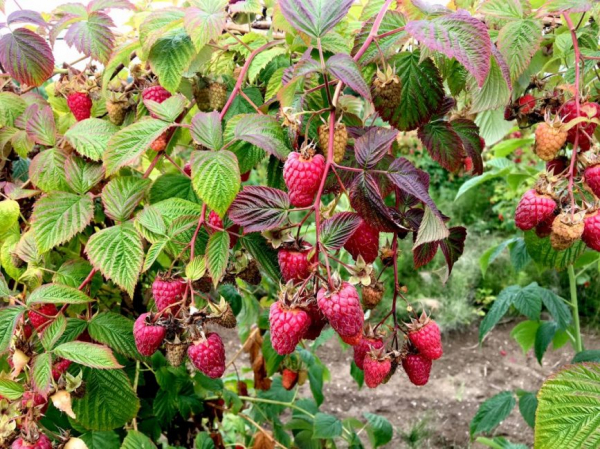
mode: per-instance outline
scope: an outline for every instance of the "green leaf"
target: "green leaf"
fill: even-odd
[[[320,412],[315,415],[314,421],[313,434],[313,439],[330,439],[341,436],[342,432],[342,424],[340,420],[336,417],[332,415]]]
[[[119,314],[108,312],[97,314],[89,323],[88,329],[92,339],[105,344],[119,353],[131,358],[136,359],[141,358],[137,350],[133,336],[133,321]]]
[[[358,368],[355,362],[353,361],[351,362],[350,373],[351,377],[355,380],[359,388],[359,389],[363,387],[364,381],[364,371]]]
[[[155,444],[144,434],[138,431],[134,430],[129,430],[120,448],[121,449],[156,449]]]
[[[0,92],[0,127],[7,127],[12,126],[17,118],[25,111],[27,104],[23,98],[11,92]]]
[[[197,256],[187,264],[185,270],[185,277],[190,280],[195,281],[203,277],[206,271],[206,258],[203,256]]]
[[[215,446],[213,441],[208,432],[199,432],[198,433],[195,439],[195,448],[198,449],[215,449]]]
[[[223,145],[223,135],[220,114],[216,111],[208,113],[202,112],[197,113],[193,118],[191,122],[191,126],[190,130],[192,137],[196,143],[211,150],[217,151],[221,149]]]
[[[533,347],[536,339],[536,336],[540,323],[536,321],[531,321],[527,320],[519,323],[511,330],[510,336],[514,338],[522,349],[524,355]]]
[[[244,235],[241,241],[242,245],[252,256],[258,263],[264,274],[268,277],[275,283],[279,283],[281,280],[281,274],[276,252],[271,246],[267,244],[266,239],[261,235],[257,233],[251,233],[253,234]]]
[[[278,370],[281,363],[285,357],[279,354],[274,350],[272,345],[270,336],[270,332],[264,333],[262,348],[262,353],[265,359],[265,363],[268,376],[272,376]]]
[[[534,351],[535,349],[535,355],[538,361],[541,365],[543,357],[549,345],[552,341],[558,329],[557,323],[553,321],[546,321],[541,323],[536,333]]]
[[[586,246],[582,241],[578,241],[574,245],[567,249],[562,251],[557,251],[552,248],[548,237],[543,239],[538,238],[533,230],[524,233],[524,238],[528,253],[536,263],[544,267],[563,269],[574,262],[585,250]]]
[[[32,379],[33,385],[36,391],[45,394],[50,390],[52,378],[52,355],[49,353],[43,353],[38,355],[34,358],[32,372]]]
[[[225,8],[228,4],[228,0],[195,0],[192,7],[185,8],[184,26],[194,45],[196,51],[199,51],[212,40],[216,40],[221,34],[223,30],[227,16]]]
[[[0,309],[0,354],[4,354],[8,349],[17,323],[26,309],[22,306],[11,306]]]
[[[553,292],[547,289],[540,288],[539,289],[543,303],[550,313],[553,319],[557,322],[559,329],[564,330],[570,325],[572,318],[571,312],[564,299],[560,297]]]
[[[143,265],[144,254],[142,240],[131,221],[123,223],[100,231],[90,237],[85,249],[91,263],[97,269],[108,279],[112,280],[120,287],[133,296],[133,292]]]
[[[24,28],[19,28],[10,33],[4,34],[0,40],[0,62],[5,70],[14,78],[20,82],[32,86],[39,86],[52,76],[54,68],[54,59],[52,50],[46,40],[31,30]]]
[[[476,414],[470,424],[470,435],[473,436],[478,433],[489,432],[499,425],[502,421],[508,417],[516,404],[516,401],[512,392],[506,391],[500,393],[485,401],[479,408]]]
[[[498,35],[498,48],[504,57],[510,70],[511,76],[514,79],[518,78],[525,70],[528,66],[533,56],[539,48],[543,36],[541,32],[542,24],[539,20],[528,19],[516,20],[513,19],[503,26]],[[515,2],[505,2],[508,3],[517,3]]]
[[[282,160],[286,159],[290,151],[282,129],[278,122],[272,117],[266,115],[252,114],[245,114],[238,120],[234,130],[234,138],[248,142],[262,149],[268,153]]]
[[[101,164],[97,164],[87,161],[85,161],[81,158],[71,154],[67,159],[65,170],[66,181],[72,191],[81,195],[83,195],[102,180],[104,176],[104,170]]]
[[[56,343],[66,330],[67,322],[65,316],[61,313],[59,313],[47,328],[45,328],[41,336],[41,341],[44,348],[49,351],[53,348]]]
[[[129,379],[123,370],[102,370],[83,368],[83,379],[86,383],[86,392],[82,399],[73,398],[73,410],[77,417],[77,422],[87,429],[94,430],[110,430],[124,426],[135,417],[140,406],[140,402],[131,386]]]
[[[547,449],[572,448],[587,448],[598,447],[600,442],[600,365],[594,362],[567,366],[546,380],[539,391],[535,425],[535,437],[536,447]]]
[[[250,83],[254,83],[263,69],[272,61],[278,56],[286,54],[287,50],[283,47],[274,47],[260,53],[258,53],[251,63],[248,72],[248,80]]]
[[[468,87],[474,100],[470,110],[474,113],[504,107],[510,99],[511,91],[510,76],[505,61],[499,61],[498,56],[494,54],[491,59],[491,65],[484,83],[481,87],[472,78],[468,83]],[[492,144],[486,140],[487,145]],[[498,51],[492,47],[495,53]]]
[[[119,436],[116,432],[106,431],[91,431],[84,433],[78,437],[85,442],[87,449],[113,449],[118,448],[120,444],[120,440]]]
[[[114,134],[120,129],[109,121],[95,118],[90,118],[76,123],[66,132],[64,136],[71,145],[75,148],[78,153],[95,161],[99,161],[108,145],[109,141]]]
[[[16,223],[17,223],[19,218],[20,212],[20,207],[18,202],[10,199],[5,199],[7,200],[0,201],[0,229],[4,230],[8,229]]]
[[[153,71],[159,77],[160,83],[163,87],[173,93],[178,89],[182,76],[189,66],[195,53],[193,44],[190,38],[183,29],[177,28],[167,33],[154,44],[148,56],[148,61]]]
[[[189,201],[198,203],[199,201],[198,197],[193,189],[191,179],[187,176],[180,174],[165,174],[157,177],[150,189],[150,203],[152,204],[164,200],[174,198],[180,198]]]
[[[82,304],[94,301],[94,300],[76,288],[58,284],[47,284],[41,286],[33,291],[27,300],[27,305],[44,303],[61,304]]]
[[[475,441],[493,449],[529,449],[528,446],[521,444],[514,444],[502,437],[498,437],[491,439],[482,437],[478,437]]]
[[[27,121],[26,128],[27,133],[34,141],[36,143],[44,146],[53,147],[56,142],[56,127],[52,110],[49,106],[47,106],[37,110]]]
[[[103,12],[91,12],[85,16],[86,20],[80,20],[70,26],[64,37],[66,43],[80,52],[97,60],[104,64],[108,62],[113,50],[115,38],[111,30],[114,25],[112,20],[108,15]]]
[[[41,152],[34,157],[29,168],[29,172],[31,180],[37,188],[45,192],[50,192],[55,190],[68,191],[69,187],[66,181],[65,166],[67,158],[67,154],[62,150],[55,148],[51,148]]]
[[[84,320],[76,318],[67,318],[66,328],[63,334],[59,338],[55,345],[59,345],[74,340],[84,332],[87,328],[88,323]]]
[[[312,362],[309,366],[308,373],[309,386],[315,400],[316,404],[320,406],[323,402],[325,398],[323,393],[324,371],[325,370],[324,366],[316,362]]]
[[[535,415],[538,404],[536,394],[528,391],[519,390],[517,394],[519,398],[519,410],[523,418],[528,425],[532,428],[534,428],[535,422]]]
[[[228,151],[224,150],[217,152],[205,151],[193,153],[191,158],[192,174],[192,183],[196,192],[205,203],[221,217],[224,216],[239,190],[241,184],[241,180],[236,156]]]
[[[72,341],[57,346],[53,351],[56,355],[88,367],[100,369],[113,369],[122,367],[115,358],[110,348],[105,346],[81,341]]]
[[[92,196],[88,194],[80,195],[62,192],[52,192],[39,199],[35,204],[32,219],[32,227],[37,246],[42,253],[46,252],[55,247],[68,241],[77,234],[83,231],[93,218],[94,210],[94,204]]]
[[[229,250],[230,238],[228,233],[224,231],[217,231],[210,236],[207,248],[206,257],[206,265],[213,281],[214,288],[216,288],[220,281],[227,267],[229,256]]]
[[[326,0],[313,0],[301,2],[294,0],[280,0],[279,5],[285,18],[294,28],[314,38],[319,38],[323,36],[345,17],[353,3],[353,0],[339,0],[333,3]]]
[[[157,138],[171,126],[170,124],[161,120],[149,118],[132,124],[113,135],[110,139],[104,155],[104,164],[107,176],[115,173],[122,167],[132,163],[145,153],[153,141]]]
[[[572,359],[571,363],[594,362],[600,363],[600,350],[585,350],[577,353]]]
[[[179,94],[170,97],[160,103],[150,100],[144,100],[144,104],[147,108],[153,117],[169,123],[174,123],[184,110],[186,100],[184,96]]]
[[[535,282],[527,286],[516,293],[513,298],[513,304],[519,311],[530,319],[535,321],[539,319],[542,305],[540,292],[540,288]]]
[[[508,310],[512,303],[514,295],[518,293],[521,289],[519,286],[510,286],[501,291],[483,320],[480,325],[479,340],[481,342],[484,336],[495,326]]]
[[[151,268],[151,267],[156,261],[163,251],[167,246],[169,242],[169,238],[166,238],[155,241],[148,250],[145,258],[143,267],[142,271],[145,272]]]
[[[524,11],[522,3],[519,1],[491,0],[487,0],[478,9],[479,12],[490,16],[496,18],[510,20],[519,19],[523,18]]]
[[[0,395],[9,400],[15,400],[20,399],[24,392],[24,389],[22,385],[14,381],[4,378],[0,378]]]
[[[385,417],[367,412],[364,415],[369,424],[367,431],[369,435],[369,439],[373,448],[383,446],[390,442],[393,436],[393,428],[390,422]]]
[[[105,187],[102,192],[102,199],[105,209],[106,215],[116,221],[123,222],[128,220],[139,203],[144,197],[150,185],[150,180],[131,176],[113,178]]]

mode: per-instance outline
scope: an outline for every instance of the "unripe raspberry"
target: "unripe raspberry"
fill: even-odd
[[[592,165],[586,168],[584,172],[584,179],[586,184],[596,197],[600,197],[600,164],[595,164],[597,165]]]
[[[158,103],[162,103],[167,99],[171,97],[171,93],[159,85],[155,85],[157,86],[152,86],[147,88],[142,91],[142,98],[144,102],[149,101],[153,101]],[[150,113],[151,117],[156,118],[156,114]]]
[[[560,116],[565,124],[579,117],[596,118],[600,118],[600,105],[592,102],[584,103],[580,104],[578,115],[575,99],[572,99],[565,103],[560,112]],[[579,130],[578,146],[581,151],[589,151],[591,144],[591,137],[592,137],[597,125],[594,123],[581,123],[569,129],[567,140],[570,143],[574,144],[578,128]]]
[[[409,331],[408,337],[411,342],[418,350],[421,355],[431,360],[438,360],[443,354],[440,329],[436,322],[432,320],[424,314],[418,320],[414,320],[408,325]]]
[[[353,347],[354,351],[354,361],[357,367],[362,370],[364,369],[364,362],[366,354],[373,349],[380,349],[384,347],[383,340],[380,338],[364,336],[361,340],[360,343]]]
[[[560,125],[554,125],[546,122],[542,122],[538,126],[535,132],[535,143],[534,150],[537,156],[546,161],[550,161],[556,158],[556,155],[565,144],[567,137],[567,131]]]
[[[402,361],[402,365],[410,380],[414,385],[421,386],[425,385],[429,379],[432,363],[432,361],[420,354],[408,354]]]
[[[226,366],[225,363],[225,349],[222,341],[219,335],[215,333],[210,333],[206,335],[206,339],[192,345],[188,349],[188,355],[195,367],[206,375],[211,378],[219,378],[224,374]]]
[[[342,123],[335,124],[334,133],[333,158],[335,163],[339,164],[343,161],[348,141],[348,135],[346,125]],[[318,128],[319,144],[324,154],[327,154],[329,141],[329,125],[324,124]]]
[[[362,256],[364,261],[369,264],[374,262],[379,253],[379,231],[373,228],[363,219],[358,227],[344,245],[344,247],[352,256],[355,261],[357,260],[359,256]]]
[[[284,368],[282,374],[282,386],[288,391],[293,389],[297,383],[298,381],[298,372],[291,370],[287,368]]]
[[[92,105],[92,101],[87,93],[80,92],[76,92],[67,96],[67,104],[69,108],[75,117],[77,121],[81,121],[90,118],[91,114]]]
[[[383,119],[387,121],[391,119],[391,111],[394,111],[397,106],[401,101],[401,96],[402,90],[400,78],[395,74],[393,69],[388,66],[384,71],[378,70],[372,84],[371,90],[375,109]]]
[[[554,219],[552,226],[552,232],[550,236],[550,242],[553,248],[558,251],[564,250],[570,247],[582,236],[584,229],[584,221],[576,219],[571,221],[570,213],[563,213]]]
[[[157,325],[151,323],[150,319],[151,313],[143,313],[135,322],[133,331],[135,343],[139,353],[144,356],[150,356],[154,354],[162,344],[166,334],[166,330],[164,327]]]
[[[160,152],[165,150],[168,144],[168,131],[165,131],[157,138],[151,143],[150,148],[156,152]]]
[[[584,218],[584,230],[581,238],[587,247],[596,251],[600,251],[600,214],[596,211]]]
[[[364,381],[368,388],[375,388],[382,383],[389,373],[391,369],[391,361],[388,357],[380,358],[369,351],[364,358]]]
[[[158,311],[161,312],[174,304],[181,301],[185,292],[186,284],[182,279],[176,279],[164,278],[160,276],[157,276],[152,285],[152,291],[156,306]],[[170,307],[169,312],[176,315],[181,306]]]
[[[334,330],[343,338],[352,339],[347,341],[354,341],[358,343],[362,334],[364,321],[364,317],[358,294],[355,287],[347,282],[342,282],[340,288],[330,291],[324,287],[320,289],[317,295],[317,300],[319,307],[327,319]]]
[[[292,280],[295,282],[302,281],[308,278],[311,272],[311,267],[312,263],[308,260],[308,256],[312,249],[309,244],[304,244],[302,250],[292,249],[280,249],[278,253],[278,260],[283,279],[287,282]]]
[[[309,156],[305,157],[295,151],[289,154],[284,166],[283,177],[289,192],[290,202],[297,207],[306,207],[311,205],[318,190],[324,170],[325,164],[325,160],[322,155]]]
[[[271,337],[271,343],[276,352],[281,355],[293,353],[297,345],[303,337],[310,325],[310,318],[304,310],[297,308],[290,308],[278,301],[271,304],[269,317]]]
[[[29,320],[36,330],[38,330],[46,323],[51,319],[46,317],[39,314],[34,311],[30,310],[28,313]],[[41,313],[48,316],[55,316],[58,312],[58,310],[54,304],[43,304],[34,308]]]
[[[122,125],[126,116],[127,111],[129,104],[127,100],[106,100],[106,107],[108,115],[109,120],[114,124],[118,126]]]
[[[383,283],[381,282],[372,281],[369,286],[362,286],[361,290],[362,292],[362,304],[365,309],[369,310],[373,309],[380,303],[384,293]]]
[[[227,87],[225,84],[217,82],[210,82],[208,89],[208,94],[209,106],[210,110],[216,110],[220,111],[226,103],[227,99]]]
[[[532,229],[546,218],[554,213],[556,207],[556,203],[550,196],[538,194],[535,189],[531,189],[524,194],[517,207],[515,214],[515,222],[517,227],[523,231]]]

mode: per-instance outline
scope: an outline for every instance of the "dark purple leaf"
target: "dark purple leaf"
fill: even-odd
[[[8,25],[12,25],[18,23],[28,23],[40,26],[46,28],[48,27],[48,25],[39,12],[28,10],[17,10],[8,15],[7,22]]]
[[[287,216],[290,206],[288,194],[280,190],[272,188],[259,186],[245,186],[243,190],[238,194],[229,209],[228,213],[229,217],[234,223],[244,227],[245,233],[274,229],[282,226]]]
[[[34,32],[24,28],[18,28],[11,33],[5,34],[0,40],[0,62],[4,68],[13,78],[22,83],[33,86],[39,86],[49,78],[53,74],[54,66],[54,59],[51,48],[45,40]]]
[[[388,178],[401,190],[417,198],[431,209],[437,216],[442,217],[442,216],[428,192],[428,176],[424,176],[423,172],[415,167],[411,162],[404,158],[397,158],[390,166],[388,170]]]
[[[433,118],[442,118],[452,110],[456,105],[456,102],[453,97],[445,96],[437,111],[434,113]]]
[[[418,133],[419,138],[427,149],[432,158],[446,169],[453,172],[456,171],[463,166],[465,154],[462,142],[457,133],[449,122],[440,120],[428,123],[419,128]]]
[[[372,227],[384,232],[395,232],[407,230],[404,225],[400,213],[395,209],[387,206],[382,199],[379,188],[375,180],[369,173],[364,172],[357,175],[352,184],[349,191],[351,205],[363,219],[367,220]]]
[[[345,17],[355,0],[336,0],[332,1],[316,0],[280,0],[279,5],[284,16],[293,27],[302,32],[314,38],[320,38]]]
[[[425,243],[413,249],[413,256],[414,268],[417,269],[423,266],[428,264],[435,256],[437,252],[439,246],[439,242],[428,242],[430,243]]]
[[[396,73],[400,79],[401,90],[399,102],[389,103],[385,102],[375,94],[373,101],[375,108],[382,118],[401,131],[412,130],[427,122],[434,113],[439,109],[444,97],[444,92],[442,80],[434,63],[428,58],[421,61],[420,52],[401,52],[390,59],[389,64],[396,67]]]
[[[371,97],[370,90],[362,75],[361,69],[355,61],[347,54],[340,53],[330,57],[326,62],[327,71],[343,82],[356,92],[366,99],[370,101]]]
[[[329,251],[334,251],[342,248],[347,241],[359,226],[362,220],[358,214],[350,212],[341,212],[326,220],[322,223],[320,232],[322,245]]]
[[[464,246],[467,234],[466,228],[458,226],[460,227],[453,227],[449,229],[450,233],[449,237],[440,242],[440,246],[446,260],[448,268],[448,275],[450,274],[455,263],[464,252]]]
[[[69,46],[73,46],[79,51],[103,63],[107,63],[112,53],[115,38],[110,28],[115,26],[111,18],[106,14],[99,12],[94,12],[89,14],[87,20],[79,21],[72,24],[65,35],[65,41]]]
[[[398,131],[394,129],[384,128],[371,128],[367,133],[355,140],[355,151],[357,163],[367,169],[374,167],[387,153],[396,137],[398,135]]]
[[[234,138],[248,142],[260,148],[281,160],[286,160],[290,150],[287,145],[283,131],[276,119],[267,115],[251,114],[246,114],[240,118],[234,129]]]
[[[456,58],[475,78],[480,88],[484,83],[490,68],[490,61],[492,46],[485,23],[471,16],[467,11],[460,9],[450,14],[436,17],[431,20],[417,20],[408,22],[405,29],[412,36],[422,44],[433,50],[441,52],[450,58]]]
[[[479,135],[479,128],[473,121],[466,119],[457,119],[450,122],[451,126],[460,138],[467,156],[471,158],[473,163],[473,174],[478,175],[483,173],[483,163],[481,153],[483,151],[483,147],[481,139]]]

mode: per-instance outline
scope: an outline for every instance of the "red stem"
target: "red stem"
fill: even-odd
[[[143,176],[144,179],[148,177],[153,170],[156,165],[162,156],[163,154],[162,150],[161,152],[158,152],[152,161],[150,165],[146,171]]]
[[[365,41],[354,57],[354,61],[359,61],[370,45],[376,36],[384,16],[393,0],[386,0],[385,4],[381,8],[374,22],[371,30]],[[385,33],[379,37],[384,37],[387,33]]]

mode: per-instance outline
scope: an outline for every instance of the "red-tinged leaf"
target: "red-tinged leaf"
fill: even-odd
[[[4,68],[13,78],[22,83],[33,86],[39,86],[49,78],[53,74],[54,66],[54,58],[49,44],[41,37],[34,32],[24,28],[19,28],[5,35],[0,40],[0,62]]]
[[[412,130],[427,122],[430,118],[440,107],[444,98],[444,92],[442,80],[436,67],[431,59],[427,58],[421,61],[420,52],[403,52],[396,55],[389,60],[389,64],[396,67],[396,73],[400,79],[401,90],[400,101],[396,104],[387,104],[382,102],[378,96],[373,97],[375,108],[382,118],[401,131]]]
[[[87,9],[88,13],[90,13],[107,9],[128,9],[135,10],[136,8],[130,1],[126,0],[93,0],[88,4]]]
[[[454,98],[447,96],[446,96],[441,103],[437,111],[433,114],[433,119],[441,119],[445,116],[456,106],[456,102]]]
[[[224,0],[217,1],[211,0],[196,0],[196,7],[190,7],[185,10],[184,26],[196,49],[198,51],[212,40],[218,38],[221,34],[225,25],[227,15],[225,11],[228,1]]]
[[[372,128],[355,141],[355,152],[357,163],[368,169],[373,168],[387,153],[398,134],[397,129],[383,128]]]
[[[220,150],[223,145],[223,136],[220,116],[217,111],[210,112],[212,113],[198,112],[193,118],[191,122],[191,130],[192,137],[196,143],[215,151]]]
[[[326,62],[326,67],[329,73],[338,79],[342,81],[352,89],[370,102],[371,96],[370,90],[362,75],[361,70],[357,63],[348,55],[343,53],[339,53],[329,58]]]
[[[320,231],[320,240],[322,245],[329,251],[334,251],[342,248],[347,241],[360,225],[362,220],[358,214],[350,212],[341,212],[326,220],[322,223]]]
[[[245,114],[237,123],[234,129],[234,138],[248,142],[260,148],[281,160],[285,160],[290,152],[282,129],[278,122],[272,117],[266,115],[252,114]]]
[[[374,40],[366,50],[360,60],[361,64],[367,64],[381,57],[381,52],[387,57],[395,53],[403,40],[407,39],[407,34],[404,30],[376,40]],[[383,34],[400,28],[405,26],[406,20],[403,14],[398,11],[389,10],[386,13],[379,28],[379,34]],[[354,56],[366,41],[373,27],[375,16],[372,16],[364,25],[357,36],[351,54]]]
[[[115,26],[111,18],[106,14],[99,12],[94,12],[89,14],[87,20],[79,21],[72,24],[65,35],[65,41],[69,46],[73,46],[79,51],[103,63],[107,63],[112,53],[115,38],[110,28]]]
[[[374,228],[384,232],[395,232],[407,230],[404,225],[400,213],[395,209],[387,206],[382,199],[380,191],[376,181],[369,173],[364,172],[357,175],[349,189],[350,201],[351,205],[363,219],[368,220],[369,224]]]
[[[446,169],[453,172],[462,167],[465,154],[462,143],[460,138],[449,122],[439,120],[428,123],[419,128],[417,135],[427,149],[432,158]]]
[[[437,17],[430,20],[419,20],[408,22],[405,29],[412,36],[425,46],[433,50],[441,52],[450,58],[456,58],[475,78],[481,88],[490,68],[490,60],[492,44],[485,24],[479,20],[471,16],[466,10],[459,10],[453,13]]]
[[[460,226],[458,227],[453,227],[449,229],[450,235],[444,240],[440,242],[440,247],[445,257],[448,268],[448,274],[449,276],[455,263],[464,252],[464,246],[467,234],[467,229]]]
[[[32,115],[30,119],[27,121],[26,128],[27,133],[37,144],[48,146],[54,146],[56,139],[56,128],[52,110],[48,105]]]
[[[428,184],[429,179],[428,175],[414,166],[411,162],[404,158],[398,158],[390,164],[387,176],[394,185],[401,190],[417,198],[431,209],[434,213],[440,217],[442,216],[428,192]]]
[[[326,0],[280,0],[279,5],[284,16],[291,25],[298,30],[314,38],[320,38],[345,17],[355,0],[338,0],[334,1]]]
[[[432,261],[436,254],[439,246],[439,242],[428,242],[430,243],[425,243],[413,249],[413,256],[414,268],[417,269],[428,264],[428,263]],[[416,233],[415,236],[416,239]]]
[[[549,0],[538,10],[537,17],[543,17],[550,13],[562,13],[566,12],[575,13],[581,13],[589,11],[591,9],[593,2],[586,0]]]
[[[503,77],[507,85],[509,90],[512,90],[512,83],[510,74],[510,70],[507,63],[502,54],[495,45],[492,45],[492,56],[498,65],[501,71]]]
[[[243,226],[246,233],[255,232],[273,229],[280,227],[284,222],[288,214],[290,207],[290,201],[287,193],[277,189],[259,186],[246,186],[236,197],[229,209],[228,214],[229,218],[236,224]]]
[[[312,58],[310,50],[307,50],[296,64],[288,70],[284,72],[284,75],[282,79],[282,84],[286,85],[293,80],[300,77],[304,77],[309,74],[314,73],[322,73],[322,68],[320,62]]]
[[[49,26],[48,25],[39,12],[34,11],[30,10],[17,10],[8,15],[7,20],[7,25],[13,25],[17,23],[27,23],[37,25],[45,28]]]
[[[483,163],[481,155],[483,148],[479,133],[479,128],[473,121],[466,119],[457,119],[450,122],[452,127],[462,141],[463,147],[468,157],[472,158],[473,166],[473,174],[478,175],[483,173]]]

